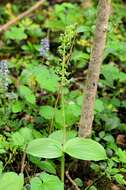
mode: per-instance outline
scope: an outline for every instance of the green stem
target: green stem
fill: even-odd
[[[64,175],[65,161],[65,157],[64,152],[61,158],[61,180],[64,184]]]
[[[66,61],[65,54],[65,47],[64,45],[63,59],[62,63],[62,67],[61,74],[62,72],[61,81],[61,108],[62,112],[63,124],[63,147],[64,149],[64,145],[66,140],[66,128],[65,113],[65,108],[64,104],[65,104],[64,94],[65,78],[65,59]],[[64,184],[64,180],[65,166],[65,157],[64,152],[61,158],[61,179]]]
[[[63,90],[62,88],[61,97],[62,107],[62,111],[63,125],[63,146],[66,140],[66,124],[65,117],[65,113],[64,108],[65,110],[64,105],[64,95]]]
[[[64,134],[63,132],[64,136],[64,141],[63,146],[66,140],[66,125],[65,114],[65,110],[64,112],[65,108],[64,106],[65,104],[64,93],[65,79],[65,64],[66,60],[65,53],[65,47],[64,45],[63,59],[62,65],[62,69],[61,74],[62,72],[61,81],[61,105],[62,109],[61,107],[62,111],[63,125],[63,130]]]

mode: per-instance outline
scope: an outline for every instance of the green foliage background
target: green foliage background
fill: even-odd
[[[0,168],[0,173],[11,171],[19,173],[20,169],[19,165],[22,157],[22,153],[21,148],[26,146],[27,143],[35,139],[48,136],[50,132],[62,129],[62,115],[60,101],[60,86],[59,88],[60,77],[59,73],[60,69],[60,56],[57,50],[60,45],[59,38],[60,34],[64,32],[65,28],[70,25],[76,24],[77,30],[77,35],[70,61],[67,68],[68,76],[67,87],[64,88],[65,100],[65,113],[67,130],[76,133],[81,112],[83,92],[93,39],[93,33],[95,28],[96,8],[96,3],[90,1],[89,5],[86,7],[84,3],[79,4],[70,2],[58,4],[51,4],[47,2],[30,17],[25,18],[16,25],[12,27],[1,35],[0,42],[0,59],[9,61],[9,84],[8,91],[4,92],[1,87],[0,94],[1,97],[0,102]],[[105,175],[121,185],[126,184],[123,174],[126,172],[125,149],[126,143],[120,144],[117,140],[118,135],[123,134],[126,139],[126,120],[125,116],[126,112],[126,52],[126,17],[125,4],[121,1],[113,1],[112,7],[112,11],[108,33],[107,41],[101,73],[98,88],[98,92],[95,104],[95,117],[93,127],[93,133],[92,138],[101,143],[105,147],[109,158],[105,163],[102,162],[98,165],[93,163],[91,167],[96,173],[104,171]],[[14,1],[13,4],[6,2],[0,5],[0,26],[31,6],[34,1],[23,3],[23,7],[18,1]],[[57,166],[55,162],[49,160],[39,159],[31,156],[27,158],[27,167],[30,176],[35,175],[34,169],[32,171],[28,168],[34,168],[39,172],[41,170],[52,174],[56,174]],[[53,181],[60,185],[61,190],[62,188],[58,178],[50,175],[48,184],[47,181],[47,174],[41,174],[41,177],[36,177],[31,180],[31,190],[39,190],[42,188],[49,189],[48,186]],[[40,40],[48,36],[50,43],[50,51],[48,57],[44,58],[40,56]],[[11,177],[13,181],[18,178],[23,187],[22,176],[13,173]],[[44,179],[42,185],[40,178]],[[10,178],[10,174],[8,172],[7,177]],[[35,183],[40,187],[34,187]],[[54,189],[58,190],[59,186]],[[2,87],[2,80],[0,84]],[[21,190],[21,188],[16,189]]]

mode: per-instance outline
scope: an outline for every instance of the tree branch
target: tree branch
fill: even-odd
[[[36,10],[38,8],[43,4],[45,0],[41,0],[39,1],[29,9],[26,11],[22,13],[15,18],[11,20],[2,26],[0,28],[0,33],[7,30],[11,25],[15,24],[23,18],[27,16],[32,12]]]

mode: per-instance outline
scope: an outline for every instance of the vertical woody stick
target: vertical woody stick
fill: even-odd
[[[93,110],[94,112],[94,106],[95,98],[97,90],[97,86],[99,78],[100,72],[100,68],[102,63],[104,50],[106,42],[106,36],[108,28],[108,23],[110,12],[110,8],[111,0],[99,0],[98,10],[96,22],[96,28],[94,36],[94,42],[91,55],[89,66],[88,70],[87,77],[84,94],[82,110],[79,127],[79,136],[84,137],[90,137],[92,132],[92,124],[94,116]]]

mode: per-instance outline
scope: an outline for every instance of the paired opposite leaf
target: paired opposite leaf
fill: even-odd
[[[93,161],[103,160],[107,158],[106,155],[104,148],[98,143],[93,140],[76,137],[76,138],[68,140],[65,144],[64,147],[64,153],[66,153],[75,158],[83,160],[95,160]],[[63,151],[63,147],[61,146],[61,142],[53,139],[51,138],[40,138],[42,139],[37,139],[30,142],[27,149],[27,153],[37,157],[44,158],[57,158],[62,156]]]
[[[64,147],[64,151],[71,156],[78,159],[85,160],[92,160],[96,161],[103,160],[107,158],[106,155],[104,148],[98,143],[93,140],[89,139],[86,139],[77,137],[75,138],[70,140],[66,142],[65,146]]]
[[[36,139],[32,141],[28,144],[27,150],[26,152],[31,155],[34,156],[42,158],[57,158],[62,156],[62,148],[59,142],[56,141],[50,138],[51,139],[47,138],[38,138],[40,139]]]

